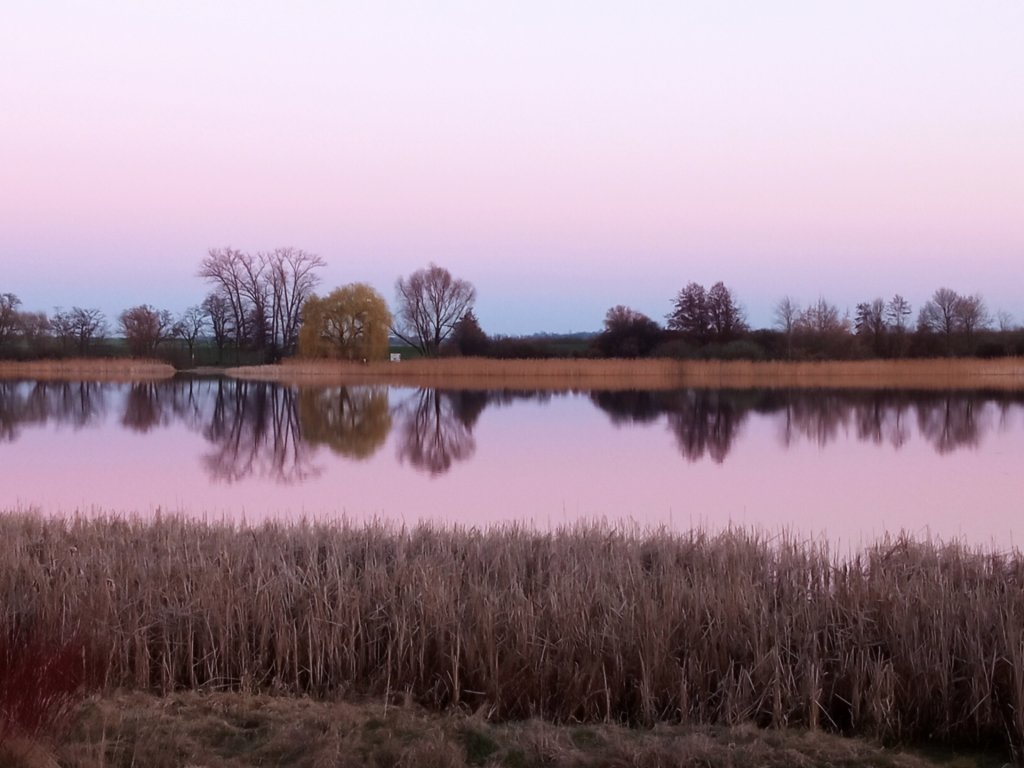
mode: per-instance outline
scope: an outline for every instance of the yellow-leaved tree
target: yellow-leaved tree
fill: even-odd
[[[370,286],[364,283],[353,283],[336,289],[324,297],[310,296],[303,308],[303,320],[299,335],[299,355],[305,357],[319,357],[349,360],[368,360],[385,358],[388,351],[388,335],[393,320],[384,298]]]

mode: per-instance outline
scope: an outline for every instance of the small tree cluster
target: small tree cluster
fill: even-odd
[[[302,307],[320,281],[316,271],[326,265],[321,257],[303,250],[289,247],[251,254],[230,247],[210,250],[200,265],[199,275],[213,286],[213,291],[203,303],[203,307],[217,311],[218,318],[208,315],[210,323],[215,326],[214,334],[233,341],[236,346],[283,353],[294,352],[297,346]]]
[[[661,340],[663,333],[661,327],[653,320],[644,314],[623,305],[618,305],[608,310],[604,322],[604,328],[595,343],[601,354],[607,357],[633,358],[648,355]]]
[[[743,311],[728,288],[721,281],[716,283],[708,290],[696,282],[691,282],[681,289],[675,300],[673,311],[666,317],[669,330],[678,332],[692,342],[702,344],[712,341],[721,343],[733,340],[747,328]]]
[[[66,353],[72,351],[85,355],[95,340],[104,336],[108,328],[105,316],[99,309],[74,307],[68,311],[57,309],[48,322],[53,335],[58,340],[62,352]]]
[[[918,318],[918,329],[941,334],[948,338],[957,333],[963,333],[969,338],[975,331],[990,327],[991,319],[984,301],[980,295],[961,295],[951,289],[943,287],[936,290],[932,297],[922,306]]]
[[[865,348],[877,356],[902,356],[906,350],[906,332],[912,308],[909,302],[898,293],[887,302],[880,298],[857,304],[854,322],[854,332],[863,343]]]
[[[136,356],[153,356],[159,344],[178,334],[174,319],[169,311],[156,309],[144,304],[129,308],[120,314],[119,322],[122,333],[132,354]]]

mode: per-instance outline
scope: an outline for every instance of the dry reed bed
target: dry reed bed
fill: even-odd
[[[6,627],[33,627],[61,637],[86,637],[106,659],[103,684],[151,690],[218,689],[334,696],[355,693],[412,697],[429,707],[467,706],[499,719],[538,716],[556,720],[804,725],[881,737],[1020,742],[1024,731],[1024,558],[1018,553],[985,553],[960,546],[888,541],[840,561],[823,544],[735,531],[718,535],[649,533],[586,526],[552,535],[513,527],[485,530],[276,523],[246,529],[179,519],[52,519],[27,513],[0,516],[0,602]]]
[[[550,360],[496,360],[477,358],[446,358],[360,364],[335,361],[291,360],[279,365],[232,368],[226,372],[234,377],[279,381],[287,383],[381,383],[465,389],[488,389],[499,387],[560,390],[575,389],[598,390],[704,388],[807,388],[1024,389],[1024,358],[1006,358],[994,360],[966,359],[889,360],[808,362],[707,361],[554,359]]]
[[[12,379],[59,380],[63,379],[122,382],[128,381],[158,380],[172,377],[176,371],[169,363],[153,360],[114,358],[89,358],[80,359],[25,361],[0,361],[0,379]]]

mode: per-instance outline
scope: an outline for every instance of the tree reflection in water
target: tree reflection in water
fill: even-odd
[[[403,463],[407,461],[414,467],[435,476],[446,473],[455,462],[467,460],[475,451],[476,445],[472,433],[472,427],[486,403],[472,397],[464,398],[462,392],[421,389],[398,405],[396,412],[399,439],[398,458]]]
[[[0,380],[0,441],[11,442],[17,440],[23,426],[41,426],[51,422],[61,426],[68,425],[75,429],[83,428],[101,419],[107,411],[107,395],[112,385],[94,382],[68,381],[24,381]]]
[[[145,433],[159,426],[166,426],[171,422],[171,409],[166,401],[174,398],[173,388],[152,382],[132,384],[125,402],[125,406],[121,421],[122,425],[135,432]]]
[[[715,463],[723,463],[751,409],[743,400],[741,395],[721,391],[707,390],[692,390],[675,395],[673,407],[668,416],[669,427],[675,435],[680,452],[690,462],[700,461],[706,453]]]
[[[394,423],[399,461],[435,476],[450,471],[456,463],[468,460],[477,449],[473,432],[484,410],[527,400],[547,401],[559,394],[539,391],[400,390],[405,396],[392,408],[387,387],[290,388],[271,383],[222,379],[177,378],[170,381],[125,385],[117,383],[0,381],[0,442],[15,442],[25,427],[53,423],[78,429],[101,424],[110,411],[118,412],[121,427],[140,433],[178,423],[202,435],[209,445],[202,464],[214,479],[231,483],[255,476],[290,484],[321,474],[313,460],[321,446],[348,459],[367,459],[382,448]],[[821,447],[852,436],[861,441],[902,448],[915,431],[941,454],[977,447],[989,430],[1010,428],[1024,403],[1024,393],[983,391],[961,392],[837,390],[684,390],[660,392],[632,391],[591,393],[589,399],[619,427],[665,421],[686,461],[724,461],[752,413],[775,421],[784,448],[805,441]],[[123,409],[118,411],[118,396],[123,394]]]
[[[822,448],[851,433],[859,440],[879,444],[887,443],[899,450],[911,437],[911,413],[915,414],[919,433],[941,454],[978,446],[984,434],[993,427],[996,412],[1001,426],[1009,423],[1009,410],[1024,403],[1024,394],[1001,392],[948,392],[841,390],[691,390],[678,392],[601,392],[590,395],[593,402],[610,416],[613,424],[652,423],[664,415],[684,458],[693,463],[707,457],[720,464],[725,459],[751,411],[778,419],[780,443],[787,448],[805,440]]]
[[[775,393],[779,399],[781,415],[779,440],[783,446],[788,447],[804,440],[823,447],[837,440],[841,434],[849,434],[849,424],[853,414],[853,405],[848,394],[842,392],[820,391],[805,392],[793,390]]]
[[[643,390],[628,390],[626,391],[600,391],[591,393],[591,401],[609,416],[613,424],[618,427],[625,425],[651,423],[657,420],[668,411],[667,393]]]
[[[391,418],[387,387],[340,387],[331,389],[317,388],[301,388],[298,397],[299,419],[303,438],[312,446],[323,445],[338,455],[355,459],[367,459],[377,452],[384,444],[391,428]]]
[[[122,425],[133,431],[145,433],[157,427],[165,427],[175,423],[182,423],[193,431],[201,431],[205,425],[209,410],[209,382],[191,378],[157,382],[135,383],[130,385],[121,419]]]
[[[961,447],[977,447],[980,443],[983,432],[987,432],[991,425],[983,408],[975,401],[944,397],[932,402],[920,403],[917,410],[919,430],[924,438],[933,444],[940,454],[947,454]]]
[[[897,449],[901,448],[910,438],[909,412],[912,405],[912,399],[900,393],[871,393],[866,401],[855,408],[854,416],[858,439],[878,445],[886,443]]]
[[[202,435],[213,445],[213,450],[203,456],[203,463],[211,476],[220,481],[231,483],[253,476],[268,478],[280,483],[296,483],[318,475],[323,471],[313,464],[314,447],[303,439],[298,415],[296,390],[265,382],[219,380],[215,386],[212,413]]]
[[[807,393],[785,392],[786,403],[780,439],[785,446],[804,438],[823,448],[854,426],[858,439],[878,444],[887,443],[899,450],[909,441],[911,412],[915,412],[919,434],[941,454],[978,447],[983,435],[991,426],[993,412],[989,404],[1004,408],[1013,403],[1020,404],[1024,398],[1020,393],[987,392],[966,392],[948,393],[925,391],[906,392],[843,391]]]
[[[665,392],[633,391],[592,393],[591,400],[610,416],[612,423],[617,426],[652,423],[665,415],[682,456],[692,463],[707,457],[720,464],[728,454],[756,399],[754,391],[687,390]]]
[[[398,424],[398,459],[434,476],[448,472],[455,463],[469,459],[475,451],[476,445],[472,432],[482,412],[489,406],[506,406],[522,400],[549,401],[555,393],[535,390],[454,390],[420,389],[396,406],[395,413]]]

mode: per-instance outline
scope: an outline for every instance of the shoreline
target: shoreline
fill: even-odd
[[[694,388],[738,389],[777,388],[850,389],[979,389],[1024,390],[1024,358],[979,359],[975,358],[804,362],[684,361],[666,359],[610,360],[572,359],[527,360],[498,360],[478,358],[446,358],[388,362],[352,363],[336,361],[289,360],[281,364],[226,368],[224,374],[233,378],[301,385],[387,384],[473,390],[509,388],[560,391],[577,389],[598,390],[664,390]]]
[[[279,364],[177,370],[163,361],[113,358],[25,361],[0,361],[0,379],[72,380],[125,382],[166,380],[176,376],[217,376],[298,386],[390,385],[469,390],[513,389],[555,391],[586,390],[591,391],[705,389],[783,389],[1024,390],[1024,357],[990,359],[966,358],[794,362],[786,361],[704,361],[661,359],[586,359],[500,360],[485,358],[415,359],[396,363],[381,361],[358,363],[338,361],[291,359]]]
[[[63,360],[12,361],[0,361],[0,380],[21,379],[126,382],[139,381],[157,381],[171,378],[177,373],[171,364],[162,361],[153,360],[114,358],[71,358]]]

